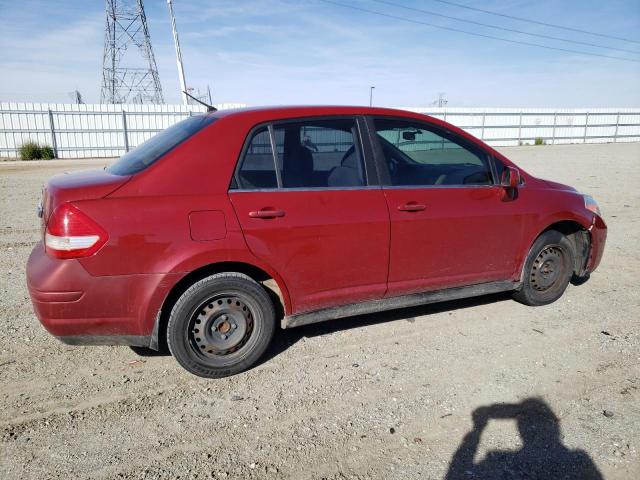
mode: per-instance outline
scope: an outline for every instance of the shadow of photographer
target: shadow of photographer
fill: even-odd
[[[558,480],[602,480],[603,477],[587,453],[581,450],[570,450],[562,444],[560,436],[560,422],[550,407],[539,398],[530,398],[516,404],[505,404],[501,403],[477,408],[472,415],[474,426],[465,436],[452,459],[445,480],[470,480],[474,479],[491,480],[521,479]],[[483,431],[491,419],[515,419],[523,445],[518,451],[491,451],[478,463],[474,463],[474,457],[477,451]]]

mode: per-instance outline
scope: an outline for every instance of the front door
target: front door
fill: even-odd
[[[282,276],[290,293],[294,314],[337,305],[380,298],[385,294],[388,269],[389,237],[389,217],[382,189],[368,181],[369,173],[357,121],[353,118],[339,118],[299,120],[268,125],[254,129],[245,147],[235,178],[236,188],[230,190],[230,196],[248,246],[252,253],[267,263]]]
[[[383,158],[386,180],[383,187],[391,220],[391,234],[388,296],[509,279],[513,275],[521,233],[521,217],[518,213],[517,200],[506,199],[504,189],[494,183],[489,157],[480,147],[463,138],[428,123],[399,119],[382,118],[373,120],[377,155]]]

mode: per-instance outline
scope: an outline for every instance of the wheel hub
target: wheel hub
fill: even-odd
[[[531,274],[531,284],[534,289],[540,291],[545,291],[552,287],[562,275],[564,268],[564,255],[561,249],[552,246],[544,248],[535,260],[532,267]]]
[[[240,298],[233,296],[221,296],[209,300],[201,305],[194,315],[190,327],[190,339],[200,353],[206,356],[216,356],[229,354],[237,350],[246,343],[253,329],[253,317],[250,309]]]

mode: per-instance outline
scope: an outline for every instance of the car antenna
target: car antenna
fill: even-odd
[[[217,111],[217,108],[204,102],[190,94],[186,91],[183,91],[183,93],[200,104],[206,107],[208,112],[213,112]]]

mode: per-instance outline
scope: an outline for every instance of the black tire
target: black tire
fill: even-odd
[[[170,351],[183,368],[196,375],[208,378],[217,378],[233,375],[248,369],[256,363],[264,353],[271,341],[275,331],[275,312],[273,303],[264,288],[248,276],[238,273],[221,273],[203,279],[195,283],[182,294],[173,307],[167,324],[167,340]]]
[[[170,353],[161,349],[159,350],[155,350],[148,347],[134,346],[129,347],[136,355],[143,357],[148,357],[165,356]]]
[[[531,306],[540,306],[549,304],[554,302],[562,296],[573,274],[574,258],[574,251],[571,242],[561,232],[550,230],[540,235],[534,243],[525,262],[521,288],[513,294],[513,298],[521,303]]]

